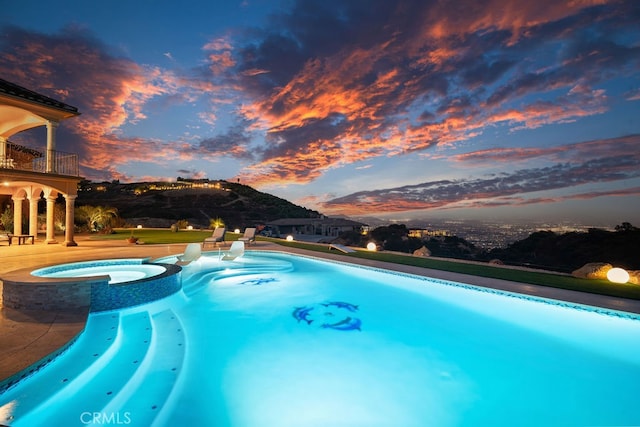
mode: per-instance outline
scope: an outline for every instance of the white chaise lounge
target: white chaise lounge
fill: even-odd
[[[224,241],[225,229],[224,227],[216,227],[212,234],[212,236],[205,238],[202,244],[202,248],[204,249],[206,245],[210,244],[216,247],[218,242],[222,242]]]
[[[251,242],[255,242],[255,236],[256,228],[246,228],[242,237],[241,237],[237,240],[244,242],[248,245],[252,244],[251,243]]]

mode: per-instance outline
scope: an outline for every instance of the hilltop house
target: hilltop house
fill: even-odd
[[[274,236],[295,235],[323,236],[328,237],[338,237],[339,234],[346,231],[355,231],[361,233],[367,231],[367,225],[356,221],[342,218],[337,218],[322,217],[318,218],[286,218],[280,219],[266,223],[266,226],[271,229]]]
[[[37,238],[38,226],[38,203],[43,197],[46,202],[46,232],[45,243],[56,243],[54,232],[54,208],[57,197],[61,194],[66,200],[64,246],[76,246],[74,239],[74,205],[77,194],[77,185],[82,179],[79,175],[78,159],[77,154],[64,153],[56,150],[56,131],[60,121],[80,115],[77,108],[4,80],[0,78],[0,207],[4,209],[7,204],[13,203],[13,230],[6,230],[18,236],[30,235]],[[36,150],[12,143],[9,138],[21,132],[41,126],[46,126],[46,147],[41,150]],[[28,230],[23,230],[23,216],[28,218]]]

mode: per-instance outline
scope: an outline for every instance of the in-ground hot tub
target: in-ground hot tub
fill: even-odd
[[[23,280],[12,282],[9,301],[15,300],[12,305],[16,308],[56,309],[89,306],[92,312],[118,309],[143,304],[169,296],[182,288],[181,267],[173,264],[157,263],[150,263],[148,258],[128,258],[87,261],[55,265],[31,271],[31,278],[37,277],[41,280],[27,282]],[[7,292],[5,281],[5,297]]]
[[[146,263],[142,259],[113,259],[111,260],[105,260],[81,262],[63,264],[41,268],[31,272],[32,275],[40,277],[57,278],[80,277],[86,277],[106,275],[110,276],[109,284],[116,284],[135,281],[151,277],[157,276],[167,271],[166,265]]]

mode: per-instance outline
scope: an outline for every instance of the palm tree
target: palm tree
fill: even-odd
[[[78,207],[76,214],[82,220],[86,221],[90,231],[99,231],[106,228],[110,228],[112,219],[118,216],[118,212],[117,208],[101,206],[94,206],[87,205]]]
[[[214,218],[210,218],[210,226],[208,226],[212,229],[214,229],[218,227],[222,227],[225,225],[223,219],[218,217],[219,218],[212,219]]]

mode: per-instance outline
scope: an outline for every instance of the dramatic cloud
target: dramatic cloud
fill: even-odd
[[[45,35],[9,27],[1,40],[0,75],[11,76],[10,80],[78,107],[82,114],[70,123],[62,123],[58,132],[59,150],[81,154],[83,175],[95,179],[119,179],[125,177],[118,169],[124,165],[139,161],[164,164],[177,158],[191,158],[196,152],[189,146],[178,142],[138,137],[123,137],[121,130],[123,126],[135,124],[146,119],[146,108],[151,101],[161,98],[168,104],[179,105],[197,98],[202,91],[213,90],[212,86],[201,80],[191,80],[154,67],[143,67],[127,59],[121,57],[89,34],[75,28],[67,28],[55,35]],[[17,134],[18,139],[25,137]]]
[[[559,146],[545,147],[533,147],[495,148],[476,151],[452,156],[451,159],[458,162],[480,164],[510,163],[538,158],[544,158],[551,161],[566,162],[582,162],[588,159],[593,159],[609,157],[614,153],[618,156],[628,156],[633,157],[637,154],[640,143],[640,135],[631,135],[623,137],[589,141]]]
[[[247,150],[247,146],[251,143],[251,136],[246,132],[244,127],[240,126],[234,126],[225,134],[205,139],[200,142],[200,153],[223,153],[238,158],[243,158],[252,159],[252,154]]]
[[[543,156],[560,157],[560,153],[577,152],[581,154],[580,159],[574,158],[570,161],[555,164],[547,167],[522,169],[473,179],[445,180],[435,181],[381,190],[359,192],[327,201],[322,205],[326,211],[360,215],[375,212],[387,212],[423,209],[439,209],[469,207],[495,207],[499,205],[525,204],[524,198],[510,198],[510,196],[574,187],[585,184],[609,182],[636,178],[640,177],[640,151],[636,149],[640,143],[640,134],[624,138],[568,145],[557,149],[524,151],[526,157],[539,157]],[[521,150],[508,150],[501,152],[508,158],[522,159]],[[601,191],[564,198],[579,198],[596,197],[606,194]],[[544,201],[559,201],[555,199],[532,199],[526,203],[540,203]],[[489,156],[480,156],[485,160],[497,154],[495,150],[483,152]],[[620,152],[612,150],[619,142],[623,147]],[[620,195],[630,194],[622,189],[616,193]]]
[[[454,144],[481,134],[490,126],[505,126],[515,131],[568,122],[608,111],[608,95],[597,86],[610,79],[638,73],[640,46],[624,34],[634,33],[640,8],[627,2],[586,1],[566,2],[546,1],[528,4],[516,1],[497,0],[488,2],[375,1],[371,2],[298,2],[289,14],[282,16],[244,47],[236,46],[235,67],[251,103],[243,107],[242,114],[266,131],[270,147],[264,150],[261,161],[252,167],[254,183],[309,182],[327,170],[371,156],[393,156],[427,149],[434,145]]]
[[[82,174],[91,179],[140,179],[149,172],[128,176],[124,171],[154,166],[170,177],[177,173],[206,176],[207,164],[230,158],[241,181],[259,187],[311,184],[335,170],[361,161],[356,170],[365,175],[385,161],[417,160],[436,159],[453,167],[473,169],[476,178],[444,179],[422,176],[414,181],[424,183],[385,190],[360,192],[325,202],[326,211],[346,213],[529,203],[528,193],[638,177],[638,137],[635,123],[590,134],[590,121],[613,116],[628,107],[638,109],[640,69],[640,3],[621,0],[591,0],[523,2],[519,0],[455,1],[423,0],[293,0],[255,28],[211,27],[211,37],[190,48],[198,55],[188,66],[176,46],[154,46],[160,61],[154,65],[142,64],[83,29],[69,26],[52,35],[4,26],[0,40],[0,76],[78,107],[83,115],[60,125],[58,149],[80,154]],[[555,136],[573,126],[565,135],[574,143],[554,147]],[[482,168],[498,170],[505,172],[489,177]],[[175,27],[176,34],[184,35],[192,29]],[[28,132],[15,137],[29,144]],[[308,194],[314,203],[327,198]]]

